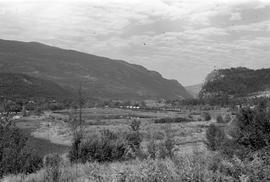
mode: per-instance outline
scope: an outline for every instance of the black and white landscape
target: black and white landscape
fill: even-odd
[[[264,0],[96,0],[0,0],[0,181],[9,182],[215,182],[270,182],[270,1]]]

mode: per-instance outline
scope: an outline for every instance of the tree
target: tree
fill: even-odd
[[[10,174],[25,173],[30,173],[34,172],[42,167],[42,160],[28,144],[28,138],[24,135],[21,132],[18,128],[11,124],[7,125],[2,125],[1,123],[0,128],[0,178],[4,175]]]
[[[139,133],[141,122],[140,120],[133,120],[130,125],[130,132],[127,134],[126,139],[130,148],[132,151],[132,152],[136,153],[140,152],[140,145],[142,141],[142,136],[140,132]]]
[[[247,109],[242,109],[240,113],[237,116],[235,124],[235,130],[232,136],[237,143],[244,146],[245,147],[250,149],[253,151],[259,150],[267,146],[269,146],[270,142],[270,123],[269,119],[270,117],[270,113],[266,111],[266,110],[259,107],[257,110]]]
[[[225,140],[225,135],[224,131],[215,125],[213,124],[212,123],[206,131],[206,140],[207,138],[206,144],[209,149],[213,151],[219,150]]]
[[[224,123],[224,119],[223,119],[222,115],[218,114],[220,115],[217,115],[216,120],[217,123]]]
[[[211,120],[211,116],[210,113],[206,112],[205,112],[201,114],[203,115],[202,116],[205,121],[210,121]]]

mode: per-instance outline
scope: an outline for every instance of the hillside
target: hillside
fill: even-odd
[[[259,93],[267,91],[270,89],[270,69],[264,69],[254,70],[246,68],[240,67],[238,68],[224,69],[216,70],[210,73],[207,77],[202,89],[200,93],[202,97],[211,96],[219,96],[240,97],[253,96]]]
[[[39,98],[48,98],[63,99],[71,96],[71,93],[70,93],[53,82],[37,78],[23,74],[5,73],[0,73],[0,96],[3,96],[7,98],[18,98],[22,99]]]
[[[195,84],[197,85],[186,86],[185,88],[193,97],[194,98],[198,98],[199,96],[199,94],[202,88],[203,84]]]
[[[15,41],[0,40],[0,72],[9,72],[22,73],[52,81],[67,89],[78,90],[80,83],[84,91],[90,96],[101,98],[130,99],[161,98],[168,98],[173,99],[178,98],[190,98],[191,96],[180,83],[174,80],[169,80],[164,78],[158,73],[154,71],[150,71],[143,67],[138,65],[130,64],[124,61],[111,59],[83,53],[71,50],[66,50],[33,42],[28,43]]]

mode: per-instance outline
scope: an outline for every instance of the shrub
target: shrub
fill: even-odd
[[[168,157],[168,158],[172,158],[174,155],[173,151],[174,147],[174,140],[170,139],[172,138],[166,137],[166,139],[160,143],[159,142],[158,149],[158,157],[162,159],[164,159]]]
[[[141,121],[139,120],[133,120],[130,126],[132,131],[139,131],[141,123]]]
[[[10,174],[25,173],[30,173],[34,172],[38,170],[42,167],[42,160],[35,152],[27,143],[28,139],[25,135],[23,135],[19,129],[14,126],[11,125],[5,126],[0,125],[0,178],[4,175]]]
[[[259,105],[255,110],[247,108],[241,110],[237,116],[230,124],[228,129],[230,137],[226,139],[223,135],[223,131],[218,131],[218,127],[211,126],[207,131],[207,136],[206,134],[209,149],[215,150],[219,150],[219,157],[214,160],[214,165],[210,165],[210,169],[216,174],[220,174],[220,176],[227,177],[226,179],[230,179],[230,181],[242,181],[251,182],[268,181],[270,176],[269,174],[270,166],[270,160],[269,156],[270,152],[270,134],[269,136],[270,128],[270,124],[269,120],[270,114],[265,107],[265,105]],[[220,141],[222,142],[215,142]]]
[[[222,145],[225,139],[225,135],[224,131],[215,125],[213,124],[211,124],[209,128],[206,131],[206,140],[207,138],[206,144],[209,149],[213,151],[219,150]]]
[[[61,163],[62,160],[60,156],[58,156],[60,155],[55,153],[53,154],[49,154],[44,156],[43,161],[43,166],[46,167],[50,168],[51,167],[56,168],[54,167],[59,167]]]
[[[206,112],[202,113],[202,118],[206,121],[210,121],[211,120],[211,116],[209,112]]]
[[[157,119],[153,122],[162,124],[167,123],[175,123],[190,122],[191,120],[191,119],[180,117],[176,117],[178,118],[165,118]]]
[[[130,126],[130,132],[126,134],[126,135],[125,139],[127,143],[127,147],[129,151],[129,158],[135,158],[137,156],[143,157],[142,151],[140,150],[140,146],[143,139],[142,135],[139,131],[141,123],[139,120],[133,120]]]
[[[225,123],[229,123],[232,119],[230,115],[231,114],[226,114],[224,120]]]
[[[81,137],[78,137],[78,138],[74,140],[73,144],[69,153],[69,158],[71,162],[80,162],[84,163],[88,161],[93,162],[91,161],[104,162],[123,160],[126,151],[126,147],[127,145],[125,140],[120,136],[108,130],[103,130],[105,131],[102,131],[97,135],[87,138],[84,142]]]
[[[177,157],[175,157],[173,161],[177,169],[180,179],[175,181],[192,182],[204,182],[213,181],[217,181],[219,180],[214,180],[214,176],[210,176],[208,169],[207,170],[208,164],[208,158],[207,156],[195,151],[192,152],[192,153]]]
[[[74,162],[78,162],[78,160],[82,157],[81,154],[81,147],[82,139],[82,135],[75,135],[73,141],[71,148],[68,154],[68,156],[71,162],[74,163]]]
[[[54,182],[58,182],[60,180],[61,174],[61,169],[60,171],[61,163],[62,159],[61,158],[58,154],[49,154],[44,157],[43,161],[45,169],[45,173],[46,173],[44,177],[45,179],[43,180],[48,181],[52,180]]]
[[[153,138],[156,140],[163,140],[165,137],[165,133],[161,131],[155,131],[153,134]]]
[[[157,154],[158,150],[158,146],[155,141],[155,139],[154,141],[153,139],[149,141],[147,145],[147,153],[148,157],[152,159],[156,159]]]
[[[269,118],[270,114],[266,111],[256,111],[249,109],[243,109],[237,116],[233,124],[232,122],[232,125],[234,125],[234,131],[230,134],[233,138],[238,144],[243,146],[254,151],[259,150],[263,148],[268,146],[270,142],[270,125]]]
[[[212,170],[215,174],[219,174],[220,178],[222,176],[223,178],[230,179],[229,181],[238,181],[255,182],[268,181],[270,176],[269,174],[270,166],[270,165],[265,163],[265,161],[256,154],[249,158],[241,159],[236,156],[234,156],[231,158],[225,158],[222,156],[218,155],[214,157],[209,165],[209,170]]]
[[[126,139],[128,145],[132,150],[134,152],[138,151],[140,149],[140,145],[142,141],[142,139],[143,139],[141,134],[137,132],[132,132],[131,130],[131,132],[127,134],[125,139]]]
[[[218,114],[220,115],[217,115],[216,120],[217,123],[224,123],[224,119],[223,119],[222,115]]]
[[[148,144],[147,145],[147,154],[149,158],[153,159],[160,158],[158,159],[172,158],[174,155],[173,148],[174,150],[175,141],[174,141],[172,136],[169,132],[171,128],[167,126],[166,131],[165,129],[166,137],[164,140],[160,141],[155,141],[155,139],[152,135],[152,138]]]

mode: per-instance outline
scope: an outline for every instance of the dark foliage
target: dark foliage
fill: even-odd
[[[50,154],[45,156],[44,159],[43,163],[44,161],[45,171],[46,173],[44,181],[50,181],[50,179],[54,182],[59,182],[59,180],[61,175],[61,171],[60,167],[62,159],[58,154],[54,153],[55,154]]]
[[[42,159],[36,154],[35,153],[27,143],[27,137],[22,134],[19,129],[15,127],[10,125],[8,126],[2,126],[1,124],[0,129],[0,177],[4,175],[10,174],[25,173],[31,173],[36,171],[42,167]]]
[[[134,156],[128,156],[131,157],[139,156],[141,152],[140,147],[141,143],[143,139],[143,137],[141,133],[139,131],[141,123],[139,120],[133,120],[131,124],[130,125],[130,132],[126,134],[125,141],[126,139],[127,145],[127,146],[130,151],[133,155]]]
[[[270,120],[269,122],[270,114],[269,110],[266,104],[261,103],[254,109],[247,108],[240,111],[236,117],[230,124],[228,127],[228,136],[230,137],[225,137],[224,131],[216,126],[214,125],[210,125],[206,132],[207,144],[208,148],[215,151],[217,150],[224,154],[225,156],[232,157],[235,155],[243,159],[251,155],[255,152],[262,150],[269,147],[270,141]]]
[[[210,113],[206,112],[204,112],[203,114],[202,112],[202,117],[204,121],[210,121],[211,120],[211,116]]]
[[[130,126],[132,131],[139,131],[141,123],[141,121],[139,120],[133,120]]]
[[[270,141],[270,123],[269,119],[270,117],[270,113],[265,110],[261,108],[257,108],[256,110],[248,109],[242,109],[240,113],[237,116],[235,124],[235,132],[233,133],[233,137],[236,142],[241,145],[254,151],[259,150],[269,145]]]
[[[256,92],[263,91],[270,88],[270,78],[269,69],[252,70],[250,69],[240,67],[238,68],[225,69],[217,70],[213,71],[208,77],[206,83],[204,84],[200,94],[201,97],[207,97],[209,96],[219,98],[228,98],[228,95],[236,97],[242,96],[246,96],[249,94]]]
[[[218,114],[220,115],[217,115],[216,120],[217,123],[224,123],[225,122],[222,116],[223,115]]]
[[[143,155],[140,149],[140,146],[143,138],[139,131],[141,122],[138,120],[133,120],[130,126],[130,131],[124,134],[117,133],[107,130],[100,131],[98,135],[91,136],[85,139],[80,135],[75,136],[71,149],[69,152],[69,158],[71,162],[80,162],[84,163],[88,161],[107,162],[124,160],[128,158],[135,157],[139,157]]]
[[[82,157],[81,154],[81,150],[82,136],[80,135],[75,135],[73,141],[71,148],[68,155],[70,161],[74,163],[75,162],[79,162],[78,160]]]
[[[211,124],[209,128],[206,131],[206,137],[207,141],[206,144],[209,149],[213,151],[219,150],[222,146],[225,140],[225,135],[224,131],[215,125],[213,124]]]
[[[232,118],[230,114],[226,114],[224,118],[224,122],[227,123],[229,123],[232,119]]]
[[[124,157],[126,150],[126,141],[120,136],[108,130],[101,131],[98,135],[87,138],[87,140],[83,142],[81,137],[76,137],[69,153],[69,158],[71,162],[80,162],[84,163],[88,161],[107,162],[116,161],[120,161],[124,159]]]
[[[162,123],[160,124],[167,123],[177,123],[188,122],[193,121],[191,119],[180,117],[176,117],[178,118],[165,118],[157,119],[153,122],[158,123]]]

